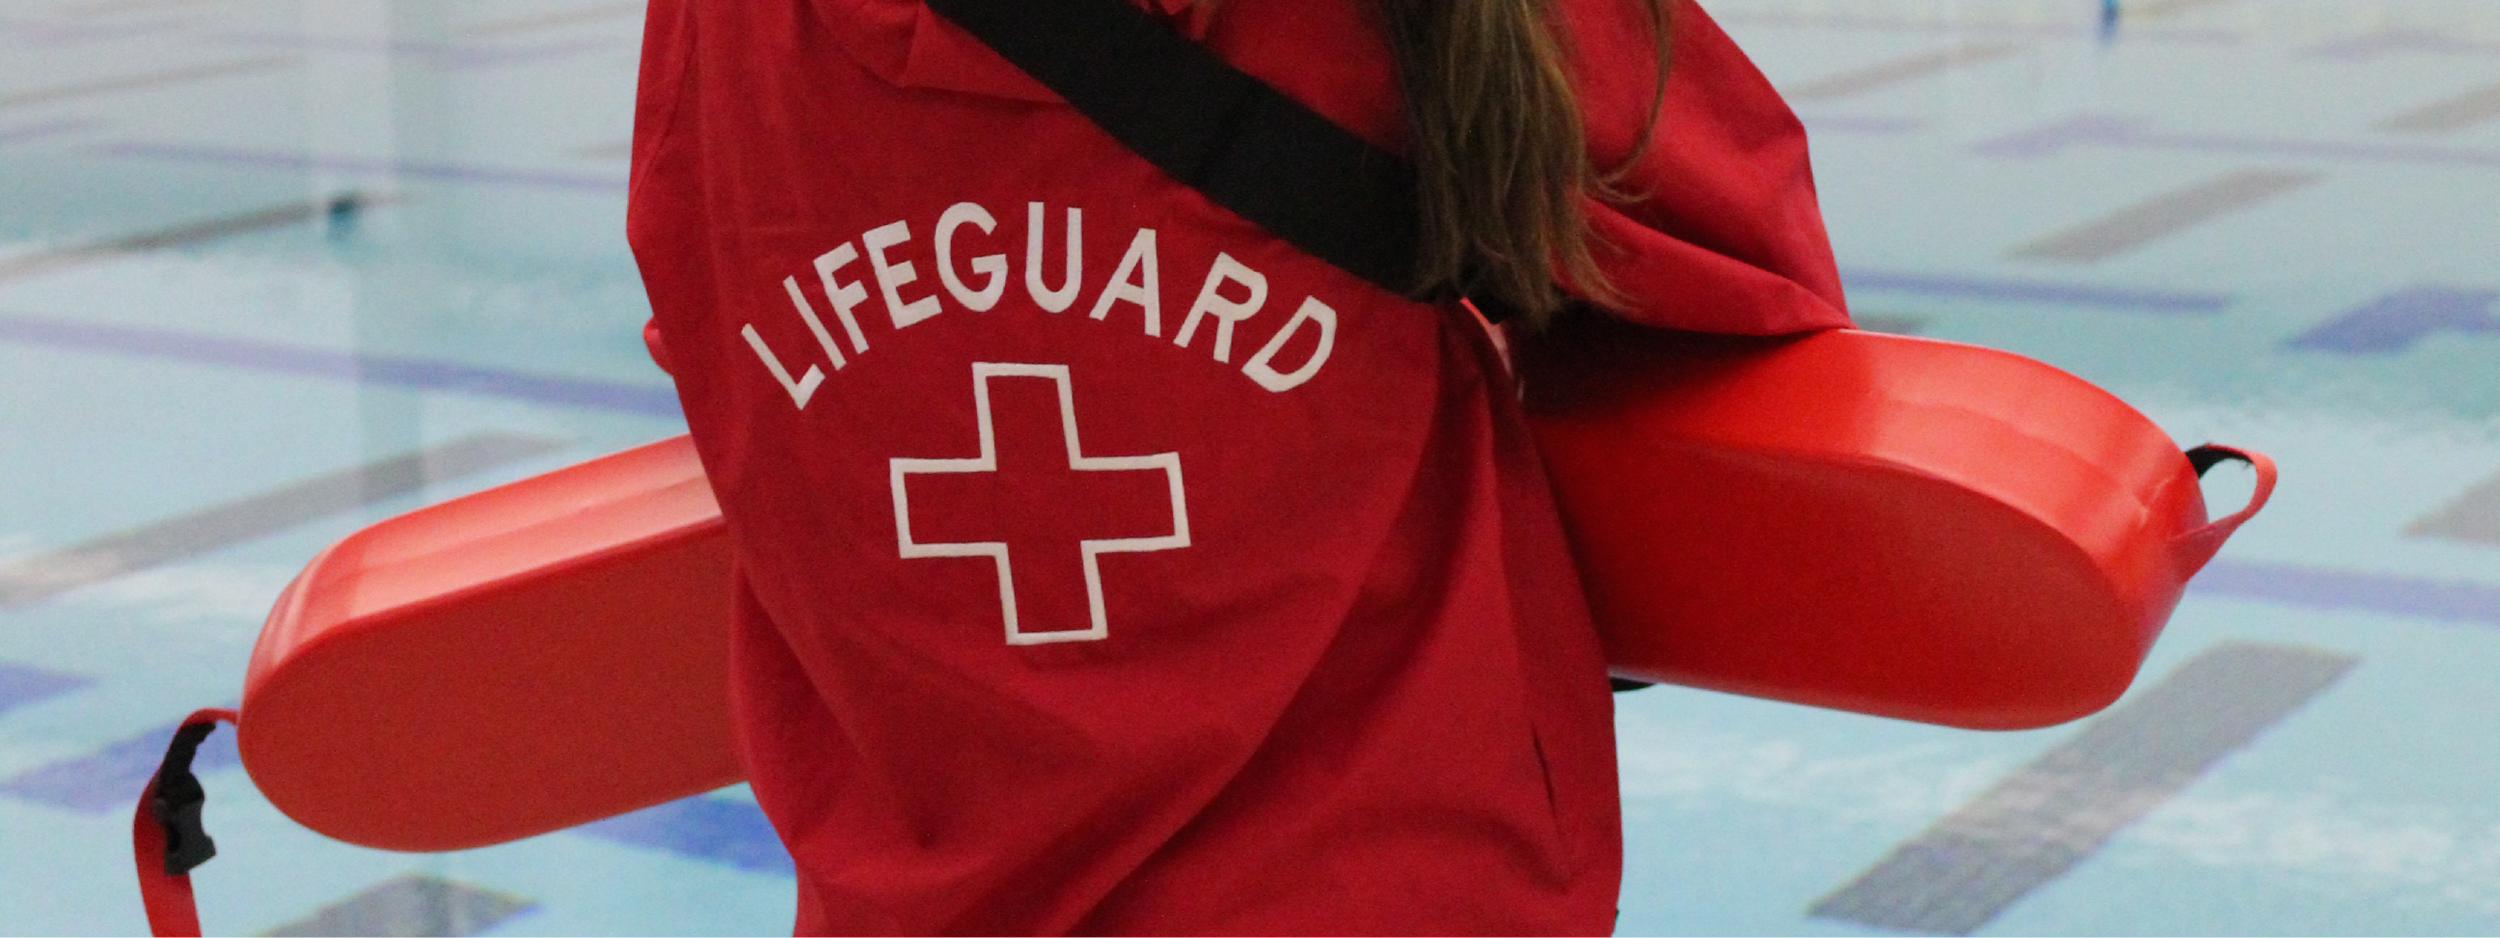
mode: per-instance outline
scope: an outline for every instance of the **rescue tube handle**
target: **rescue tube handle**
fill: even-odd
[[[200,821],[206,795],[190,768],[198,747],[219,722],[236,723],[237,713],[232,709],[210,708],[194,712],[181,723],[156,774],[151,777],[138,802],[133,821],[133,844],[140,890],[152,934],[159,936],[199,936],[202,932],[188,872],[213,856],[215,850]]]
[[[2209,562],[2237,529],[2261,510],[2271,498],[2277,479],[2277,468],[2271,458],[2257,451],[2208,443],[2186,451],[2185,455],[2198,476],[2223,461],[2236,460],[2249,464],[2256,472],[2256,483],[2248,503],[2238,511],[2180,535],[2173,542],[2174,555],[2182,581],[2191,576]]]

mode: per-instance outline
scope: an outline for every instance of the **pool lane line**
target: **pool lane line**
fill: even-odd
[[[82,118],[64,118],[8,127],[0,127],[0,144],[11,144],[89,130],[100,126],[100,122]]]
[[[1905,932],[1967,936],[2088,858],[2120,831],[2148,814],[2333,685],[2358,662],[2350,656],[2302,646],[2225,642],[2188,660],[2151,688],[2136,693],[1973,800],[1941,819],[1806,911],[1812,917]]]
[[[2245,168],[2142,200],[2076,226],[2043,237],[2014,249],[2009,256],[2020,259],[2087,264],[2117,256],[2230,214],[2245,211],[2316,183],[2322,176],[2315,171]]]
[[[81,676],[0,662],[0,713],[41,702],[47,699],[79,689],[92,683],[91,679]]]
[[[2500,547],[2500,475],[2495,477],[2467,491],[2440,508],[2413,521],[2405,530],[2406,535],[2417,537],[2436,537]]]
[[[244,166],[263,169],[322,170],[382,173],[460,183],[583,190],[622,195],[628,182],[623,176],[426,161],[314,156],[297,152],[258,151],[219,147],[125,142],[98,147],[94,152],[110,157]]]
[[[2031,159],[2060,155],[2075,147],[2092,146],[2124,150],[2220,153],[2248,157],[2316,159],[2348,163],[2374,162],[2443,165],[2477,168],[2500,168],[2500,150],[2431,146],[2358,143],[2159,130],[2138,119],[2086,113],[1973,145],[1971,153],[1994,158]]]
[[[2423,135],[2448,134],[2472,129],[2500,119],[2500,82],[2470,90],[2455,96],[2394,115],[2375,124],[2374,129],[2388,132]]]
[[[2194,595],[2259,601],[2325,611],[2350,611],[2500,627],[2500,587],[2464,580],[2431,579],[2284,563],[2215,560],[2190,582],[2188,589]]]
[[[154,89],[203,80],[255,73],[293,66],[300,63],[302,57],[292,54],[253,57],[109,78],[97,81],[51,86],[0,94],[0,110],[56,103],[97,96]]]
[[[485,933],[512,918],[538,908],[536,900],[426,874],[410,873],[395,877],[266,932],[270,936],[438,936],[460,938]]]
[[[141,327],[87,323],[40,317],[0,314],[0,341],[85,352],[175,361],[247,371],[334,380],[361,385],[384,385],[673,419],[684,417],[673,387],[526,372],[431,359],[350,352]]]
[[[502,433],[480,433],[422,450],[318,476],[79,544],[0,562],[0,612],[20,608],[68,591],[199,556],[336,515],[362,509],[421,491],[430,485],[560,451],[568,441],[547,437]]]
[[[2107,309],[2161,315],[2213,315],[2231,306],[2235,298],[2227,294],[2136,289],[2018,278],[1978,277],[1845,267],[1841,272],[1846,287],[1852,294],[1860,292],[1909,294],[1950,299],[2030,303]]]
[[[1952,71],[1998,60],[2026,50],[2026,46],[2014,43],[1986,43],[1973,45],[1958,45],[1881,62],[1798,84],[1783,90],[1783,96],[1792,103],[1819,103],[1873,92]]]
[[[2384,56],[2400,54],[2436,55],[2477,57],[2500,55],[2500,43],[2477,42],[2442,33],[2391,27],[2378,32],[2329,42],[2312,47],[2301,54],[2305,57],[2350,62],[2373,61]]]
[[[328,200],[289,203],[207,219],[167,228],[110,238],[65,247],[0,258],[0,282],[138,253],[194,245],[221,238],[276,229],[316,221],[337,213],[397,201],[395,197],[349,192]]]

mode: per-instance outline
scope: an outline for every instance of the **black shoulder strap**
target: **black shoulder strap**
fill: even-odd
[[[1413,294],[1417,237],[1416,180],[1411,166],[1174,32],[1126,0],[926,0],[932,10],[964,29],[1062,98],[1128,148],[1182,183],[1300,249],[1394,293]]]

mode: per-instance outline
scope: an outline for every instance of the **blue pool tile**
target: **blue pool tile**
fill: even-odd
[[[2389,294],[2326,322],[2291,340],[2288,345],[2295,349],[2353,355],[2403,352],[2425,337],[2440,333],[2500,335],[2500,316],[2495,316],[2495,304],[2500,302],[2500,291],[2422,285]]]
[[[82,687],[90,683],[88,678],[0,662],[0,712],[35,703]]]

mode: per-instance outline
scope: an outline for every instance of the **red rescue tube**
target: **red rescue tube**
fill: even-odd
[[[2261,484],[2246,510],[2208,523],[2190,460],[2142,415],[2082,380],[2017,355],[1949,343],[1844,330],[1776,341],[1672,334],[1595,320],[1565,324],[1520,345],[1530,416],[1618,674],[1969,728],[2037,727],[2090,714],[2122,693],[2189,578],[2271,492],[2272,463],[2250,452]],[[321,554],[280,599],[251,661],[239,725],[243,762],[268,799],[292,818],[338,840],[397,850],[446,850],[516,840],[739,781],[725,699],[730,544],[689,441],[681,436],[434,506],[368,527]]]
[[[1669,333],[1583,316],[1522,344],[1519,362],[1537,442],[1546,459],[1610,661],[1620,675],[1974,729],[2033,728],[2078,718],[2106,706],[2126,689],[2189,579],[2271,493],[2275,468],[2262,454],[2213,449],[2252,462],[2260,479],[2250,506],[2209,523],[2194,465],[2157,426],[2112,395],[2070,374],[2018,355],[1960,344],[1846,329],[1778,340]]]
[[[244,766],[273,805],[308,828],[351,843],[396,850],[438,851],[505,842],[594,820],[740,781],[726,696],[730,548],[719,514],[689,440],[680,436],[411,512],[359,531],[317,556],[278,601],[250,661],[237,731]]]

